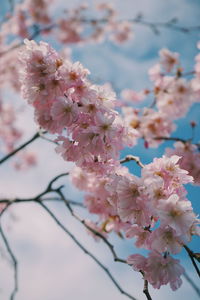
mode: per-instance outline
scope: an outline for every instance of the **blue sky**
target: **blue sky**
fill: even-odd
[[[15,300],[38,300],[43,299],[48,300],[85,299],[90,300],[111,299],[120,300],[126,298],[119,293],[106,276],[76,245],[61,232],[49,217],[36,204],[24,205],[19,204],[12,208],[2,221],[13,249],[19,261],[19,290]],[[135,36],[133,40],[122,46],[115,45],[110,42],[106,42],[98,45],[92,44],[79,47],[72,45],[72,56],[74,61],[78,60],[91,71],[91,78],[96,78],[103,83],[108,81],[112,82],[119,92],[123,88],[132,88],[136,90],[150,86],[147,74],[148,69],[157,61],[159,48],[166,47],[181,54],[181,60],[186,70],[191,70],[197,50],[195,45],[199,39],[199,33],[195,32],[188,35],[163,29],[159,36],[155,36],[150,29],[135,25]],[[8,196],[19,196],[24,197],[38,194],[45,187],[49,180],[57,174],[70,169],[71,165],[64,162],[54,151],[54,146],[43,141],[37,141],[31,146],[38,154],[38,167],[25,173],[16,173],[7,162],[0,170],[1,186],[1,194]],[[166,21],[174,17],[178,17],[183,25],[194,25],[199,24],[200,16],[200,2],[196,0],[170,0],[166,1],[156,0],[117,0],[113,1],[120,12],[122,18],[132,18],[140,11],[144,13],[144,18],[150,21]],[[145,299],[142,293],[143,284],[140,274],[136,274],[128,267],[113,262],[108,250],[102,243],[95,243],[84,231],[65,211],[61,204],[49,206],[81,241],[103,261],[109,266],[123,287],[140,300]],[[190,298],[194,300],[199,299],[185,280],[183,287],[175,293],[171,291],[169,287],[162,287],[159,291],[150,289],[153,299],[174,300],[180,297],[184,300]],[[3,276],[0,280],[0,299],[7,300],[12,288],[12,269],[5,259],[0,264]],[[162,155],[165,145],[157,149],[147,151],[141,142],[134,148],[132,153],[141,157],[144,162],[150,162],[153,157]],[[26,129],[25,139],[31,136],[36,130],[31,109],[29,109],[26,116],[22,116],[18,122],[21,127]],[[116,248],[122,258],[136,251],[131,240],[127,243],[112,238],[117,244]],[[200,214],[199,195],[199,187],[189,187],[188,197],[192,202],[196,212]],[[66,194],[75,200],[81,200],[84,195],[71,186],[69,180],[61,180],[67,185]],[[173,136],[190,137],[190,126],[180,119],[178,129]],[[197,283],[197,277],[191,268],[191,264],[184,253],[178,256],[182,259],[187,271]],[[199,121],[199,105],[195,105],[188,114],[188,120]],[[198,244],[196,240],[190,245],[193,250],[199,252]],[[56,4],[58,13],[63,0],[58,0]],[[1,4],[3,13],[7,2],[3,0]],[[199,141],[199,127],[198,127],[195,141]],[[90,5],[102,2],[89,0]],[[137,173],[137,168],[134,164],[131,170]],[[125,150],[122,155],[129,154],[130,150]],[[75,0],[71,6],[82,1]]]

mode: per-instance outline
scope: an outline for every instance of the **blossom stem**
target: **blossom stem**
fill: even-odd
[[[152,299],[149,293],[148,286],[148,281],[144,279],[144,285],[143,292],[146,296],[147,300],[152,300]]]

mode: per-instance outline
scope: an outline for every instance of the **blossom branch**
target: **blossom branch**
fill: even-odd
[[[33,34],[27,37],[28,39],[32,40],[38,37],[41,33],[45,32],[49,32],[54,28],[56,27],[56,24],[51,24],[45,27],[41,28],[37,26],[37,28],[35,29]],[[18,48],[24,45],[24,42],[22,41],[18,43],[17,43],[9,48],[7,50],[0,53],[0,57],[4,56],[5,55],[13,50]]]
[[[200,29],[200,25],[191,26],[185,27],[187,26],[181,26],[177,24],[177,20],[178,21],[176,18],[172,18],[171,20],[164,22],[151,22],[143,20],[144,19],[140,16],[137,17],[129,21],[133,23],[147,27],[149,27],[155,34],[159,34],[160,33],[158,29],[159,28],[165,28],[171,30],[177,31],[185,33],[188,33],[192,31],[197,31]]]
[[[122,289],[107,267],[100,262],[91,252],[84,247],[70,231],[61,223],[47,206],[40,202],[36,202],[39,203],[41,205],[52,218],[61,229],[76,243],[83,252],[92,258],[104,271],[108,276],[113,283],[120,292],[122,294],[128,297],[130,299],[135,300],[137,299]]]
[[[191,26],[185,27],[187,26],[182,26],[177,24],[178,19],[173,18],[168,21],[164,22],[152,22],[144,20],[142,16],[141,15],[137,15],[135,18],[131,19],[117,20],[117,22],[121,23],[125,21],[127,21],[131,23],[140,25],[146,27],[150,28],[154,33],[158,35],[160,33],[158,29],[159,28],[165,28],[171,30],[177,31],[185,33],[188,33],[192,31],[197,31],[200,29],[200,25]],[[94,19],[89,19],[83,18],[79,20],[79,21],[83,23],[97,24],[102,23],[106,23],[109,21],[108,18]]]
[[[44,205],[43,201],[55,200],[64,201],[65,204],[73,217],[75,217],[78,221],[84,225],[86,229],[87,229],[97,236],[103,240],[110,250],[113,256],[115,262],[116,261],[124,263],[128,263],[124,260],[119,258],[116,253],[112,244],[99,232],[98,232],[89,226],[88,227],[87,223],[76,214],[75,213],[72,208],[71,205],[78,205],[83,207],[84,206],[80,203],[75,201],[67,200],[61,190],[63,186],[61,184],[61,186],[57,188],[53,188],[53,184],[60,178],[64,176],[66,176],[70,173],[63,173],[54,177],[49,183],[44,191],[35,197],[34,198],[20,199],[17,198],[13,200],[7,199],[0,200],[0,203],[3,203],[8,205],[3,209],[1,214],[3,214],[6,209],[12,204],[14,203],[29,202],[34,202],[39,203],[43,206]],[[148,300],[150,300],[151,299],[148,290],[148,283],[144,282],[144,292]],[[60,196],[58,197],[52,197],[42,198],[45,194],[52,192],[56,193]],[[194,288],[195,285],[189,277],[187,274],[185,277],[190,279],[189,282],[198,294],[198,288]],[[193,255],[195,254],[186,246]]]

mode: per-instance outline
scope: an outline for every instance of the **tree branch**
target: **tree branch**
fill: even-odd
[[[144,166],[144,165],[140,160],[138,156],[128,155],[126,157],[120,160],[121,165],[122,164],[126,162],[128,162],[132,160],[135,161],[142,169]]]
[[[195,261],[195,255],[192,250],[189,250],[191,249],[187,246],[185,245],[183,246],[187,252],[189,256],[196,271],[199,277],[200,277],[200,271]]]
[[[37,131],[36,135],[35,133],[34,136],[23,144],[11,152],[0,160],[0,164],[4,163],[7,160],[13,156],[18,152],[24,148],[35,140],[40,137],[40,135]]]
[[[114,246],[107,240],[105,236],[104,236],[99,232],[87,225],[87,224],[84,219],[80,218],[73,210],[70,205],[70,204],[63,194],[59,188],[57,191],[57,192],[63,200],[71,215],[78,221],[87,229],[100,238],[101,238],[110,250],[113,256],[114,260],[115,261],[127,264],[126,260],[119,258],[116,253],[114,249]]]
[[[100,262],[93,254],[84,247],[70,231],[60,222],[48,207],[41,202],[37,201],[36,201],[39,205],[43,207],[46,211],[52,218],[61,229],[77,244],[82,251],[93,259],[104,271],[108,276],[113,283],[120,292],[122,294],[128,297],[129,299],[136,300],[134,297],[122,289],[107,267]]]
[[[28,202],[34,202],[35,200],[35,198],[17,198],[13,199],[0,199],[0,204],[8,204],[8,203],[10,204]],[[43,198],[39,198],[38,201],[44,202],[43,201],[47,202],[45,201],[58,201],[62,202],[63,200],[59,197],[47,197]],[[80,202],[67,199],[69,200],[67,200],[70,204],[71,205],[78,206],[84,208],[86,207]]]
[[[152,299],[149,292],[148,287],[148,282],[145,278],[144,280],[144,285],[143,292],[145,295],[147,299],[148,300],[152,300]]]
[[[1,223],[0,225],[0,233],[1,235],[7,250],[11,258],[14,268],[14,288],[11,294],[10,299],[10,300],[14,300],[16,294],[18,290],[18,263],[16,258],[12,250],[4,232]],[[9,203],[1,213],[1,217],[2,216],[4,212],[5,212],[9,205]]]

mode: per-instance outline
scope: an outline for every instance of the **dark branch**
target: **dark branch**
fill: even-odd
[[[1,223],[0,225],[0,233],[1,235],[7,250],[11,258],[14,269],[14,288],[10,297],[10,300],[14,300],[14,298],[18,290],[18,265],[17,260],[11,248],[6,236],[4,232]],[[4,212],[5,212],[9,205],[10,204],[8,204],[1,213],[1,217],[2,216]]]
[[[80,249],[84,251],[84,253],[91,257],[104,271],[105,272],[116,287],[121,293],[129,298],[129,299],[136,300],[133,296],[123,290],[111,273],[108,268],[104,265],[89,251],[84,247],[70,231],[61,223],[47,206],[40,202],[36,202],[38,203],[44,208],[53,219],[60,228],[79,246]]]
[[[99,232],[87,225],[87,224],[84,219],[81,219],[73,210],[68,201],[65,197],[63,193],[59,190],[57,192],[63,200],[69,211],[72,216],[82,224],[83,224],[84,227],[100,238],[101,238],[110,250],[113,256],[114,260],[115,261],[127,264],[126,260],[119,258],[116,253],[114,249],[114,247],[106,238],[106,237]]]
[[[12,204],[17,203],[30,202],[34,202],[37,197],[35,198],[26,198],[22,199],[24,198],[19,199],[21,198],[9,199],[0,199],[0,204],[9,204],[7,203]],[[58,201],[63,202],[63,200],[59,197],[47,197],[43,198],[40,198],[36,200],[43,202],[44,200],[45,202],[48,201]],[[67,199],[69,200],[67,200],[70,204],[71,205],[78,206],[84,208],[84,205],[80,202]]]
[[[13,156],[18,152],[20,151],[35,140],[41,136],[39,135],[41,134],[38,133],[34,134],[34,136],[23,144],[11,152],[0,160],[0,164],[4,163],[7,160]]]
[[[188,254],[197,273],[200,278],[200,271],[195,261],[195,253],[191,250],[190,249],[188,246],[184,245],[183,247],[184,247]]]
[[[147,299],[148,300],[152,300],[152,299],[149,292],[148,287],[148,281],[144,279],[144,285],[143,292],[145,295]]]

